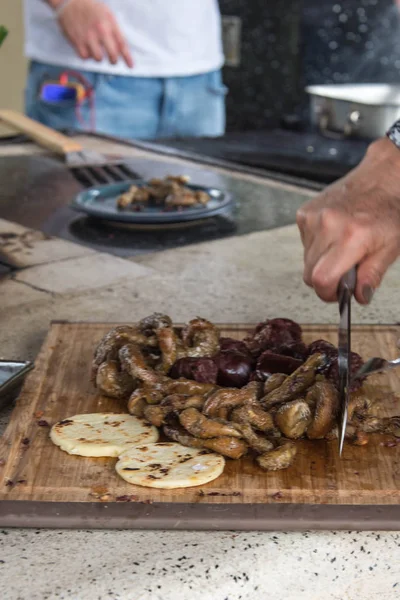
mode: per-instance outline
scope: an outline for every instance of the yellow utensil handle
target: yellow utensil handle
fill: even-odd
[[[6,109],[7,110],[0,110],[0,121],[12,127],[18,131],[25,134],[39,145],[60,155],[65,156],[71,152],[79,152],[83,149],[80,144],[64,135],[15,111]]]

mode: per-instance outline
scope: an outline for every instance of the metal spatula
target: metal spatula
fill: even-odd
[[[0,121],[26,135],[39,145],[63,157],[67,165],[78,180],[86,186],[93,186],[101,184],[138,178],[138,174],[130,170],[126,165],[121,162],[121,157],[108,157],[90,150],[85,150],[80,143],[15,111],[9,110],[0,110]]]

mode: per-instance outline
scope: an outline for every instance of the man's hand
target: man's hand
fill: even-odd
[[[128,46],[111,11],[104,3],[96,0],[71,0],[59,11],[58,21],[64,35],[72,45],[81,58],[85,59],[92,58],[100,62],[106,54],[109,61],[114,65],[121,56],[129,67],[133,67],[133,60]],[[49,3],[57,8],[57,0]]]
[[[400,254],[400,151],[388,138],[382,138],[371,144],[362,162],[346,176],[328,187],[319,195],[301,207],[297,214],[297,223],[299,227],[304,248],[304,280],[306,284],[313,287],[318,295],[325,301],[336,301],[339,281],[343,274],[353,266],[358,265],[357,285],[355,295],[358,302],[366,305],[371,299],[374,291],[379,285],[388,268]]]

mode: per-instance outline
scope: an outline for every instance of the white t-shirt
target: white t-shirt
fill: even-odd
[[[61,33],[53,11],[45,0],[24,0],[25,10],[25,51],[28,58],[46,63],[97,72],[112,74],[136,76],[165,77],[195,75],[221,68],[223,61],[220,15],[217,0],[102,0],[109,6],[129,44],[135,65],[131,70],[121,59],[116,65],[112,65],[105,59],[101,62],[81,59]]]

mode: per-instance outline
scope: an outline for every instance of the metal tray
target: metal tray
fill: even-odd
[[[31,361],[14,361],[0,360],[0,409],[10,402],[22,383],[26,374],[33,369],[34,365]]]
[[[143,186],[149,182],[142,180],[132,180],[123,182],[95,187],[82,191],[74,200],[70,206],[76,210],[97,218],[126,223],[171,223],[195,220],[214,216],[222,213],[233,201],[232,195],[224,191],[214,188],[187,184],[188,189],[206,191],[211,198],[206,207],[194,208],[165,212],[156,207],[149,207],[139,212],[122,210],[117,208],[116,203],[118,196],[127,191],[131,185]]]

